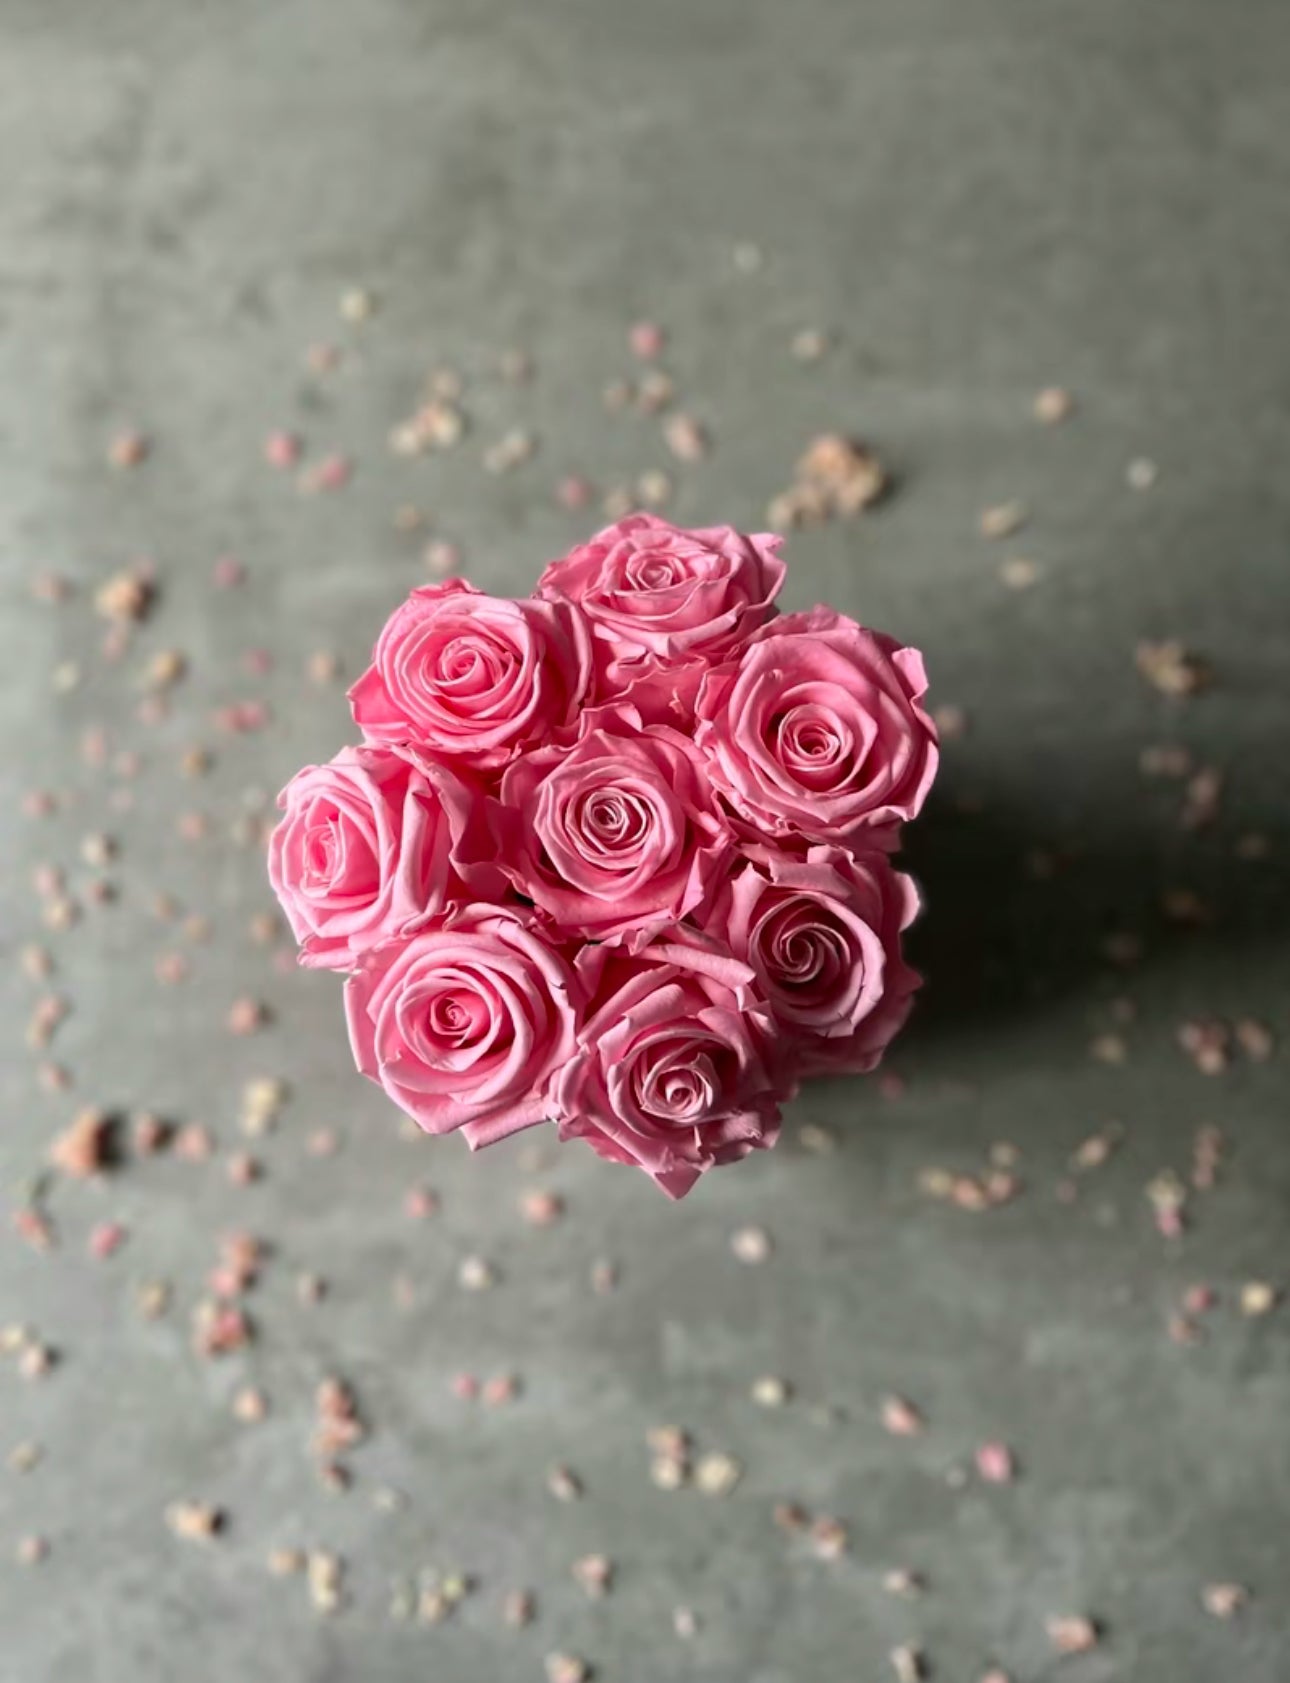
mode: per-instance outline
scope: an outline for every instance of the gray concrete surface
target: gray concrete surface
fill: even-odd
[[[1285,1050],[1203,1076],[1176,1044],[1181,1021],[1254,1019],[1286,1034],[1290,376],[1285,337],[1290,19],[1273,0],[650,0],[331,0],[6,0],[0,11],[0,553],[3,557],[4,1057],[0,1177],[7,1212],[36,1196],[58,1232],[52,1252],[0,1239],[0,1324],[24,1323],[60,1357],[43,1381],[0,1366],[1,1446],[43,1445],[39,1467],[0,1473],[0,1676],[7,1682],[526,1683],[554,1650],[585,1657],[603,1683],[866,1683],[892,1675],[891,1649],[917,1642],[935,1679],[971,1683],[995,1662],[1020,1683],[1281,1683],[1290,1673],[1286,1490],[1290,1467],[1290,1310],[1241,1314],[1242,1282],[1289,1284]],[[343,688],[306,681],[309,653],[333,648],[353,676],[385,611],[424,571],[392,510],[418,503],[484,587],[518,590],[593,521],[556,508],[551,487],[571,470],[606,486],[670,465],[676,518],[757,524],[806,441],[827,428],[871,438],[900,479],[881,512],[792,539],[789,602],[826,598],[923,646],[939,701],[969,715],[913,854],[930,906],[915,949],[930,978],[922,1011],[890,1061],[904,1094],[841,1081],[804,1092],[779,1150],[669,1206],[643,1179],[528,1138],[471,1161],[455,1141],[412,1143],[348,1066],[334,977],[283,974],[246,928],[269,899],[237,819],[347,732]],[[82,1104],[209,1125],[220,1146],[210,1165],[136,1156],[93,1183],[43,1177],[48,1143]],[[682,402],[712,430],[710,460],[676,469],[648,418],[605,419],[601,387],[632,369],[624,333],[638,316],[664,323]],[[242,1227],[270,1241],[247,1351],[210,1363],[191,1353],[187,1323],[224,1233]],[[384,440],[437,365],[461,370],[472,431],[458,451],[407,463]],[[370,1428],[345,1495],[323,1489],[308,1450],[317,1381],[350,1379]],[[653,1488],[644,1434],[671,1422],[744,1465],[728,1498]],[[103,660],[95,588],[142,554],[156,560],[159,604],[120,662]],[[1229,1142],[1218,1187],[1191,1200],[1182,1240],[1158,1235],[1144,1188],[1165,1168],[1187,1178],[1197,1129],[1211,1123]],[[1022,1196],[981,1216],[929,1199],[922,1171],[979,1172],[993,1141],[1018,1150]],[[261,439],[282,425],[355,461],[352,485],[307,497],[261,463]],[[1177,742],[1228,779],[1215,824],[1181,831],[1179,785],[1141,776],[1140,752]],[[1180,637],[1214,667],[1210,693],[1172,704],[1134,671],[1138,639]],[[264,1564],[275,1546],[333,1550],[347,1561],[345,1606],[328,1618]],[[390,1588],[430,1569],[469,1574],[475,1589],[442,1625],[393,1619]],[[260,1073],[288,1079],[293,1097],[271,1136],[239,1138],[241,1088]],[[773,1523],[779,1501],[842,1519],[851,1547],[830,1563]],[[172,647],[191,668],[161,723],[138,721],[140,671]],[[31,874],[59,863],[85,913],[70,931],[46,932]],[[218,1504],[228,1526],[209,1546],[174,1539],[163,1510],[180,1498]],[[116,904],[88,904],[82,836],[116,836]],[[85,764],[77,746],[95,724],[143,761],[134,780]],[[523,1393],[498,1409],[454,1397],[453,1374],[519,1374]],[[481,451],[516,424],[541,441],[532,464],[493,479]],[[1111,1161],[1062,1191],[1078,1144],[1113,1121],[1125,1130]],[[1168,1322],[1195,1281],[1219,1293],[1194,1345],[1170,1339]],[[1099,1622],[1096,1651],[1058,1660],[1045,1621],[1067,1613]],[[46,1054],[23,1045],[35,999],[52,989],[72,1007]],[[980,539],[978,511],[1016,497],[1032,518],[1007,546]],[[597,1550],[617,1565],[613,1594],[589,1602],[569,1563]],[[252,696],[273,708],[264,732],[222,734],[214,710]],[[972,1453],[993,1438],[1016,1450],[1017,1481],[983,1485]],[[533,1185],[564,1197],[567,1220],[539,1232],[516,1213]],[[928,1430],[900,1441],[879,1420],[887,1392],[916,1401]],[[162,890],[213,925],[203,945],[149,911]],[[241,994],[272,1007],[265,1033],[235,1040],[223,1020]],[[1057,382],[1078,399],[1067,425],[1036,426],[1033,393]],[[109,440],[133,425],[155,444],[133,473],[107,465]],[[1245,1585],[1250,1605],[1227,1622],[1201,1606],[1208,1583]],[[729,1236],[755,1224],[774,1240],[763,1266],[736,1261]],[[253,1381],[272,1402],[264,1424],[237,1424],[229,1399]],[[539,1599],[530,1629],[504,1628],[501,1596],[526,1585]],[[471,1295],[455,1282],[467,1253],[497,1265],[496,1289]],[[497,354],[518,344],[535,358],[530,385],[498,380]],[[18,949],[40,940],[57,958],[49,984],[22,976]],[[32,579],[52,569],[76,587],[61,608],[32,601]],[[91,1260],[87,1236],[107,1219],[129,1229],[116,1257]],[[544,1487],[553,1463],[575,1468],[586,1495],[563,1506]],[[368,323],[341,322],[337,297],[362,285],[380,304]],[[817,325],[833,336],[819,364],[794,361],[793,333]],[[405,1218],[404,1191],[427,1183],[442,1199],[433,1221]],[[211,564],[230,551],[247,565],[243,588],[215,591]],[[254,1150],[264,1177],[238,1189],[224,1171],[234,1150]],[[1114,970],[1103,939],[1138,934],[1143,962]],[[748,1399],[759,1374],[792,1383],[780,1411]],[[1003,554],[1038,564],[1032,590],[1000,584]],[[189,980],[163,988],[153,966],[173,949],[189,955]],[[139,1285],[171,1283],[171,1312],[144,1320]],[[185,781],[179,759],[197,743],[215,753],[209,777]],[[1199,927],[1169,919],[1163,895],[1199,895]],[[926,1577],[917,1600],[883,1589],[893,1567]],[[51,818],[18,816],[32,789],[59,795]],[[305,369],[316,341],[343,348],[334,372]],[[591,1292],[595,1259],[618,1263],[617,1291]],[[180,839],[180,813],[210,814],[206,841]],[[1150,491],[1125,484],[1133,458],[1159,464]],[[322,1303],[297,1302],[302,1270],[326,1279]],[[53,1095],[36,1078],[52,1059],[73,1081]],[[49,1541],[43,1565],[15,1562],[27,1536]],[[1122,1063],[1089,1056],[1103,1034],[1122,1037]],[[832,1156],[804,1148],[802,1126],[830,1131]],[[338,1131],[334,1158],[310,1154],[317,1127]]]

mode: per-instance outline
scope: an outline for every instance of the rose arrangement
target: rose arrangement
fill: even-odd
[[[605,1158],[644,1168],[671,1197],[682,1197],[705,1170],[775,1144],[782,1102],[809,1073],[871,1070],[907,1016],[920,978],[902,959],[901,936],[919,908],[914,884],[890,862],[904,822],[917,815],[937,771],[936,732],[920,702],[927,686],[920,654],[825,607],[781,616],[774,604],[785,574],[777,537],[718,528],[688,531],[636,513],[547,567],[532,598],[496,600],[459,579],[416,589],[389,619],[349,700],[363,742],[297,774],[279,797],[283,815],[269,842],[269,874],[307,965],[346,971],[345,1010],[356,1064],[429,1134],[459,1131],[474,1148],[546,1119]]]

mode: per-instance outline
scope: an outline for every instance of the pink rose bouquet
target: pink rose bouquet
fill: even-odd
[[[777,537],[717,528],[684,531],[652,515],[632,514],[546,568],[533,598],[501,601],[457,580],[418,589],[391,615],[349,700],[364,742],[296,775],[279,799],[283,815],[269,842],[269,874],[307,965],[346,971],[345,1010],[356,1066],[430,1134],[458,1131],[475,1148],[545,1120],[608,1160],[642,1167],[669,1196],[681,1197],[707,1169],[775,1144],[782,1103],[808,1074],[872,1070],[909,1013],[919,977],[902,959],[901,938],[919,908],[914,883],[891,864],[904,822],[917,816],[937,771],[937,734],[921,703],[927,685],[920,654],[825,607],[780,617],[773,602],[785,576]]]

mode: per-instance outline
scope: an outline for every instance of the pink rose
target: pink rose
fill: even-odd
[[[516,888],[564,931],[599,940],[616,941],[631,933],[634,947],[700,905],[732,843],[698,751],[683,735],[662,725],[645,726],[632,707],[598,709],[584,716],[583,732],[573,748],[540,747],[513,761],[503,777],[500,863]]]
[[[712,778],[733,809],[757,834],[821,841],[851,840],[889,848],[895,844],[898,823],[916,816],[935,777],[938,755],[935,727],[919,703],[927,688],[922,655],[827,608],[786,616],[755,634],[736,659],[707,673],[699,698],[697,742],[708,753]]]
[[[921,977],[902,960],[901,933],[912,922],[920,902],[911,878],[895,870],[884,853],[857,855],[829,846],[812,846],[801,859],[760,848],[752,849],[714,906],[708,923],[755,972],[772,1008],[780,1034],[792,1048],[800,1074],[871,1070],[908,1015]]]
[[[429,1134],[461,1130],[473,1149],[551,1116],[548,1091],[552,1075],[570,1060],[575,1048],[577,986],[565,961],[517,911],[473,903],[440,915],[406,940],[368,951],[345,986],[345,1005],[351,1043],[357,1066]]]
[[[369,741],[408,743],[439,755],[463,757],[481,769],[502,766],[524,744],[549,737],[572,723],[589,685],[590,641],[578,610],[561,601],[499,599],[486,595],[464,581],[457,579],[416,589],[388,620],[376,643],[372,664],[348,693],[354,717]]]
[[[641,1167],[672,1197],[682,1197],[705,1170],[774,1144],[779,1128],[778,1095],[768,1060],[773,1030],[771,1015],[756,987],[755,973],[718,944],[692,933],[656,943],[634,956],[602,946],[584,947],[577,967],[592,996],[573,1058],[560,1073],[554,1086],[562,1139],[584,1138],[600,1157]]]
[[[696,686],[703,662],[722,657],[775,613],[773,601],[784,580],[785,566],[775,553],[782,539],[773,535],[746,536],[727,526],[685,531],[652,514],[631,514],[547,567],[537,587],[541,596],[576,602],[591,623],[600,697],[613,697],[637,679],[652,673],[666,680],[664,688]]]
[[[344,747],[329,764],[304,768],[278,796],[284,816],[269,838],[268,876],[301,949],[300,960],[305,966],[346,969],[362,950],[400,933],[410,921],[442,908],[449,896],[460,892],[462,875],[469,875],[484,893],[494,891],[502,880],[495,869],[479,862],[488,849],[488,838],[480,834],[482,802],[445,769],[384,747]]]

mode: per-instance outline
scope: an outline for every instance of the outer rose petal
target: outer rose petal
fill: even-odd
[[[475,903],[434,918],[409,937],[366,953],[345,986],[345,1007],[352,1049],[359,1071],[380,1084],[392,1100],[430,1134],[461,1130],[472,1147],[492,1142],[549,1116],[551,1079],[574,1053],[581,991],[564,959],[518,911]]]
[[[896,845],[900,823],[917,815],[934,779],[938,762],[937,731],[920,703],[927,684],[920,654],[821,606],[807,613],[787,616],[755,633],[738,658],[708,672],[698,697],[698,743],[708,755],[713,780],[752,838],[861,843],[889,849]]]

